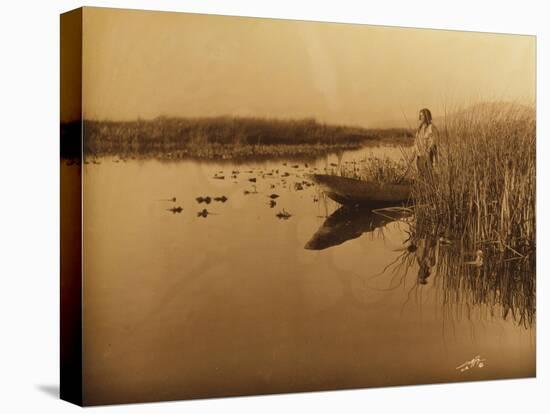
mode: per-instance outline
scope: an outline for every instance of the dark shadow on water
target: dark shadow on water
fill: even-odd
[[[304,249],[315,250],[320,250],[339,245],[349,240],[355,239],[366,233],[371,232],[403,217],[404,213],[389,213],[385,212],[382,214],[373,210],[378,206],[363,206],[359,207],[343,206],[330,215],[307,243]]]
[[[58,384],[41,384],[36,386],[36,388],[45,394],[55,398],[59,400],[60,394],[60,389]]]

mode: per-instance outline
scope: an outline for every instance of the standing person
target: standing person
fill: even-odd
[[[432,169],[437,161],[437,146],[436,142],[437,134],[437,128],[432,123],[432,115],[429,109],[424,108],[419,111],[419,124],[415,136],[415,143],[416,163],[419,174],[425,175],[427,173],[431,173]]]

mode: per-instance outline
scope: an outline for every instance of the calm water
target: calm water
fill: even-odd
[[[127,160],[104,159],[83,166],[84,192],[84,371],[85,401],[90,404],[117,402],[315,390],[535,376],[535,332],[489,312],[487,307],[463,303],[449,308],[440,275],[432,274],[424,285],[419,283],[417,262],[413,259],[408,271],[391,265],[401,257],[407,236],[407,219],[395,220],[370,213],[347,212],[325,198],[302,174],[359,159],[369,153],[399,158],[399,150],[392,148],[371,148],[307,162],[277,161],[235,164],[189,161]],[[461,371],[456,367],[479,355],[483,364]],[[196,197],[227,197],[226,202],[197,203]],[[292,214],[289,219],[276,217],[282,211]],[[278,195],[272,208],[270,194]],[[182,213],[168,210],[181,205]],[[210,215],[198,215],[205,207]]]

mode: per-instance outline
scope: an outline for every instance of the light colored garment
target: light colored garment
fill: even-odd
[[[429,155],[430,151],[436,141],[434,136],[436,132],[435,127],[431,124],[423,124],[417,131],[415,137],[415,147],[416,155],[420,157]]]

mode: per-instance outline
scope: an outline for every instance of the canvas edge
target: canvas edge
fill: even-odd
[[[60,175],[60,330],[60,398],[71,403],[83,406],[82,353],[82,190],[82,40],[83,13],[81,7],[64,13],[60,16],[60,163],[68,159],[75,159],[70,180],[65,179]]]

